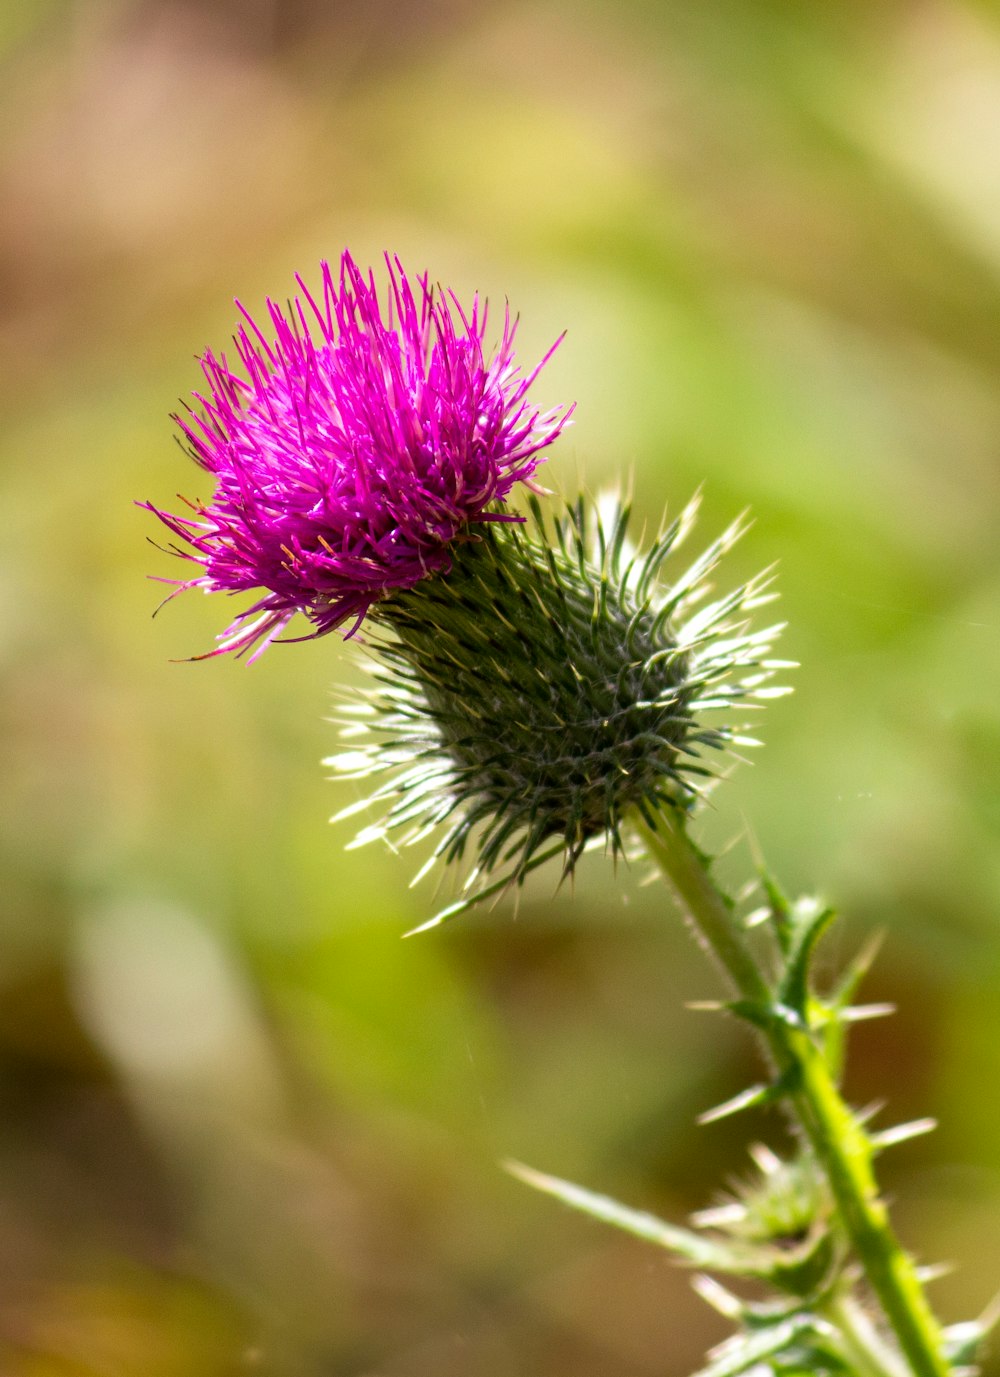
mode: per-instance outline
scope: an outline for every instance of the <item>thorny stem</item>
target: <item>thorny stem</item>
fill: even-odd
[[[950,1367],[943,1355],[941,1330],[927,1302],[913,1263],[896,1238],[874,1176],[872,1148],[865,1131],[840,1094],[822,1052],[808,1030],[776,1017],[767,1021],[760,1034],[778,1073],[788,1081],[788,1101],[827,1177],[843,1225],[871,1287],[907,1361],[913,1377],[949,1377]],[[637,815],[635,819],[647,848],[678,895],[704,946],[710,951],[741,998],[758,1007],[772,1008],[774,1000],[770,984],[735,914],[732,903],[712,881],[704,860],[677,821],[664,807],[653,826]],[[879,1363],[880,1377],[900,1377],[899,1367]]]

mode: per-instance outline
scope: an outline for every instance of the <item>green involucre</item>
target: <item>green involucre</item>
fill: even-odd
[[[615,854],[623,850],[622,824],[634,809],[647,812],[667,800],[681,809],[690,807],[711,771],[701,754],[742,740],[737,722],[709,723],[704,714],[780,691],[763,688],[776,663],[764,659],[777,628],[749,631],[750,610],[771,598],[761,578],[703,607],[710,571],[743,529],[737,522],[672,584],[662,578],[663,566],[693,522],[694,503],[640,555],[628,542],[628,508],[618,503],[604,516],[582,500],[548,522],[534,500],[529,524],[494,523],[455,550],[451,571],[383,601],[373,616],[379,627],[370,643],[378,686],[352,707],[346,733],[359,743],[330,762],[344,774],[388,776],[368,802],[387,806],[382,822],[360,834],[359,843],[403,827],[406,843],[439,831],[434,857],[451,863],[473,854],[467,899],[446,912],[455,912],[560,852],[569,873],[590,841],[603,838]]]

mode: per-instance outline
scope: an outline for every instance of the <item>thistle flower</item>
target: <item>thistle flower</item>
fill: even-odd
[[[425,275],[411,285],[398,259],[387,259],[389,286],[385,310],[379,302],[373,273],[366,277],[345,251],[337,280],[327,263],[322,264],[322,293],[317,301],[298,277],[301,294],[285,310],[267,301],[271,338],[245,311],[234,342],[245,376],[208,350],[201,361],[209,392],[194,395],[200,409],[177,419],[194,460],[217,480],[211,501],[191,504],[194,515],[173,515],[144,502],[184,544],[171,550],[201,566],[202,572],[176,586],[232,593],[265,590],[252,606],[238,614],[211,654],[255,648],[253,660],[299,611],[312,621],[317,636],[350,622],[350,636],[375,601],[450,567],[455,546],[476,526],[522,519],[499,508],[517,482],[529,483],[545,449],[565,426],[573,408],[542,413],[528,401],[528,390],[560,341],[525,375],[514,360],[515,323],[507,310],[497,352],[486,354],[487,307],[476,297],[467,313],[453,294],[436,294]]]
[[[363,702],[350,704],[345,732],[352,746],[328,763],[352,777],[385,776],[370,799],[345,811],[381,805],[385,816],[360,834],[357,844],[399,832],[405,844],[439,833],[431,861],[458,862],[473,853],[465,897],[432,922],[460,911],[560,852],[568,874],[588,844],[602,841],[616,854],[623,850],[622,828],[634,809],[648,818],[665,802],[686,810],[714,772],[703,753],[749,743],[731,710],[783,691],[766,685],[778,662],[765,658],[778,627],[750,630],[750,612],[771,598],[764,576],[702,607],[716,562],[744,529],[736,522],[677,578],[660,586],[664,565],[694,522],[695,502],[641,555],[629,545],[629,509],[619,503],[604,517],[581,501],[551,521],[532,499],[533,527],[490,528],[455,552],[451,572],[377,607],[369,623],[377,684]],[[729,709],[729,718],[713,724],[705,715]]]

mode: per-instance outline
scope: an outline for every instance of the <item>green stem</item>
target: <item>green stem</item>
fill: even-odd
[[[778,1072],[788,1077],[790,1104],[827,1177],[843,1223],[865,1273],[915,1377],[948,1377],[950,1369],[943,1355],[941,1330],[928,1304],[913,1264],[896,1239],[874,1177],[871,1145],[860,1123],[842,1098],[823,1055],[810,1033],[788,1021],[773,1019],[761,1033]],[[712,881],[704,861],[680,824],[664,808],[653,827],[640,817],[636,819],[647,848],[675,889],[699,935],[743,1000],[766,1008],[774,1004],[770,986],[729,900]]]

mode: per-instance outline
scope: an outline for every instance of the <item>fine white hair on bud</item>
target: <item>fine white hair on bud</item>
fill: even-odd
[[[635,811],[647,818],[666,804],[687,812],[717,772],[705,754],[753,742],[744,732],[743,712],[778,692],[769,682],[781,663],[767,658],[780,626],[752,629],[752,612],[774,598],[767,572],[721,597],[711,598],[713,574],[720,559],[747,527],[741,517],[688,566],[668,578],[675,553],[695,521],[697,498],[642,552],[629,541],[630,507],[621,500],[593,504],[582,497],[552,519],[533,498],[527,523],[495,523],[454,549],[450,571],[378,603],[368,622],[376,686],[348,706],[342,723],[346,749],[328,762],[343,776],[379,780],[371,797],[338,815],[381,807],[382,819],[359,834],[355,845],[379,838],[410,844],[436,834],[431,864],[471,861],[462,898],[431,921],[433,925],[515,881],[552,856],[562,854],[564,874],[572,871],[585,847],[602,841],[616,856],[624,851],[623,830]]]

